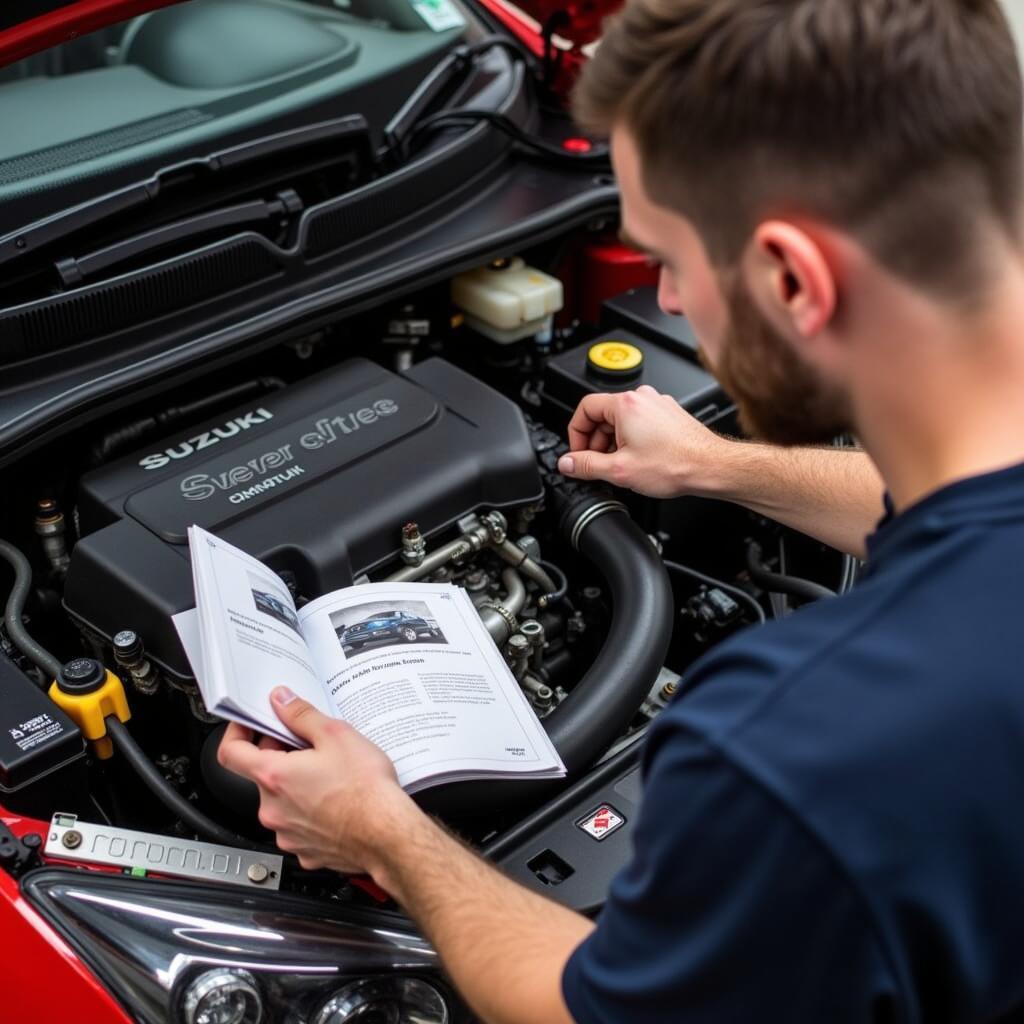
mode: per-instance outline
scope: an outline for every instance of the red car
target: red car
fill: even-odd
[[[585,393],[654,383],[705,421],[732,430],[732,407],[698,362],[687,324],[658,313],[655,267],[617,242],[617,195],[604,145],[580,135],[566,113],[566,93],[611,3],[480,0],[30,0],[0,10],[0,470],[6,495],[0,529],[0,925],[6,944],[3,1019],[260,1024],[340,1024],[351,1020],[439,1024],[469,1019],[430,947],[386,895],[364,880],[308,871],[275,850],[256,818],[255,790],[215,762],[222,725],[208,713],[169,617],[194,603],[185,531],[197,522],[268,563],[288,585],[296,604],[364,579],[430,579],[464,586],[567,766],[565,782],[448,785],[416,797],[522,882],[592,914],[627,855],[639,795],[638,743],[692,660],[734,631],[787,607],[785,571],[850,585],[853,564],[733,507],[690,501],[658,503],[566,481],[555,470],[569,414]]]

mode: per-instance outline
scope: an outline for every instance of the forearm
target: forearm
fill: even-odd
[[[386,841],[373,877],[397,900],[418,923],[439,952],[451,978],[477,1015],[489,1024],[523,1024],[540,1021],[550,1024],[572,1021],[561,995],[561,976],[567,958],[593,927],[591,921],[510,881],[413,807],[399,812],[404,821],[393,830],[404,838]]]
[[[719,451],[714,468],[701,490],[704,495],[733,501],[837,548],[861,558],[865,557],[865,538],[874,528],[883,513],[883,482],[872,461],[862,451],[833,448],[782,448],[763,444],[731,441]]]

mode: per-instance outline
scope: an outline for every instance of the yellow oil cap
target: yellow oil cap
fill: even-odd
[[[626,341],[611,339],[594,344],[588,351],[588,368],[602,376],[622,379],[638,376],[643,366],[644,356],[640,348]]]
[[[101,664],[90,658],[76,658],[64,665],[57,680],[53,682],[49,690],[49,696],[78,726],[86,739],[92,742],[97,757],[107,760],[113,753],[112,743],[107,734],[105,718],[113,713],[122,723],[131,717],[121,680]]]

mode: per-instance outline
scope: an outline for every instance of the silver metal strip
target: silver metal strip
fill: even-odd
[[[591,522],[610,512],[619,511],[629,514],[626,508],[621,502],[608,500],[595,505],[585,510],[573,526],[570,538],[571,545],[575,550],[579,550],[579,543],[582,533]]]
[[[52,858],[161,874],[188,879],[208,881],[265,890],[278,890],[284,857],[236,848],[78,821],[74,814],[57,813],[52,818],[44,851],[45,855]]]

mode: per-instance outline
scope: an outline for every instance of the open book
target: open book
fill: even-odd
[[[452,584],[376,583],[358,585],[328,594],[297,610],[286,585],[272,570],[246,553],[194,525],[188,530],[197,607],[173,617],[208,710],[295,746],[306,745],[279,721],[269,701],[272,688],[283,684],[328,715],[346,721],[390,755],[402,786],[410,792],[437,784],[474,778],[557,778],[565,775],[564,766],[465,592]]]

